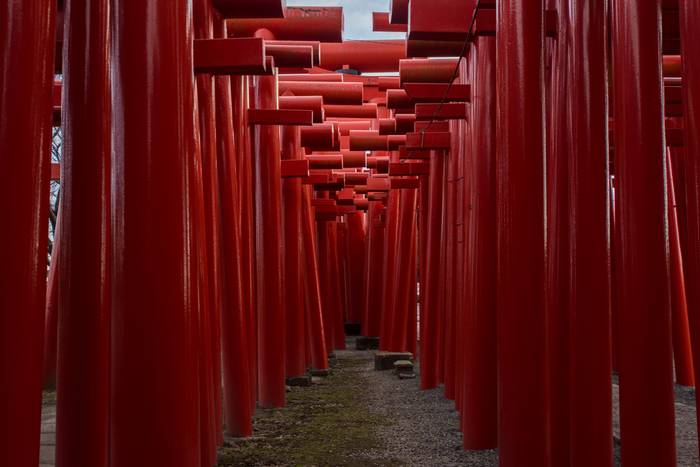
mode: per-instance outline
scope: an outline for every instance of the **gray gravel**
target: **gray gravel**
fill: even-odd
[[[367,359],[366,372],[362,372],[362,378],[366,380],[371,389],[371,397],[366,401],[370,410],[391,420],[391,424],[381,427],[379,434],[385,445],[385,450],[368,453],[371,458],[398,460],[402,465],[411,466],[488,467],[499,465],[496,451],[467,452],[462,449],[462,438],[459,429],[459,415],[454,409],[454,403],[444,398],[442,388],[423,392],[419,388],[419,378],[399,380],[393,371],[375,371],[373,367],[373,351],[336,351],[337,358],[356,358],[361,354]],[[348,348],[355,347],[349,343]]]
[[[413,466],[449,466],[482,467],[499,465],[497,450],[473,452],[464,451],[461,446],[462,439],[459,429],[459,415],[454,409],[454,404],[443,396],[443,388],[422,392],[419,387],[419,379],[400,380],[390,371],[373,371],[373,351],[346,350],[337,352],[338,358],[366,358],[367,362],[360,376],[372,387],[371,395],[367,402],[370,410],[391,420],[391,424],[380,428],[380,436],[386,446],[385,450],[369,453],[374,459],[399,459],[402,465]],[[676,385],[676,434],[678,467],[700,467],[696,426],[695,390]],[[620,466],[619,401],[617,379],[614,377],[613,392],[615,449],[613,466]],[[348,342],[348,349],[354,348],[354,342]]]

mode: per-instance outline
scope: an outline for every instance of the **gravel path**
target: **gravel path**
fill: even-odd
[[[373,365],[374,351],[336,350],[335,374],[311,388],[295,388],[290,395],[290,404],[286,409],[257,413],[256,425],[257,436],[228,445],[236,457],[240,456],[241,443],[250,445],[250,462],[224,463],[220,465],[323,465],[372,466],[489,467],[498,465],[497,451],[466,452],[462,449],[458,415],[452,402],[444,398],[441,388],[429,391],[420,391],[418,379],[399,380],[391,371],[375,371]],[[699,465],[694,389],[676,386],[676,435],[679,467],[695,467]],[[55,393],[45,393],[42,417],[41,467],[53,467],[55,439]],[[290,462],[290,454],[297,454],[298,448],[292,452],[283,439],[291,435],[307,442],[312,451],[335,444],[326,457],[321,451],[308,453],[310,462]],[[619,392],[616,377],[613,388],[615,447],[615,466],[619,466]],[[340,431],[339,439],[348,442],[338,444],[330,434],[334,431]],[[269,458],[262,456],[261,446],[267,446]],[[308,427],[308,421],[315,425],[326,422],[327,426]],[[348,349],[354,348],[354,341],[348,341]],[[295,432],[312,428],[317,431]],[[300,443],[292,438],[292,445]]]
[[[498,466],[497,451],[466,452],[462,448],[462,438],[459,429],[459,417],[452,402],[444,398],[442,388],[422,392],[419,388],[419,379],[400,380],[390,371],[373,371],[373,352],[366,352],[368,360],[365,377],[371,390],[367,403],[370,410],[391,420],[391,424],[379,428],[379,435],[385,445],[384,451],[371,453],[378,458],[389,456],[400,461],[403,466],[462,466],[475,467]],[[343,358],[343,352],[338,352],[338,358]]]

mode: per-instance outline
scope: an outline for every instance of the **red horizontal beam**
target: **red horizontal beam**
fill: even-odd
[[[309,110],[293,110],[271,109],[248,109],[248,121],[250,125],[288,125],[309,126],[313,125],[314,116],[314,112]]]
[[[265,48],[265,54],[274,57],[275,63],[277,67],[291,67],[310,68],[314,66],[314,54],[312,46],[302,45],[289,45],[273,44],[266,41]]]
[[[195,39],[193,53],[195,73],[206,73],[227,75],[258,75],[267,73],[267,64],[263,40],[256,38],[237,38],[233,39]]]
[[[418,178],[395,178],[391,177],[391,189],[416,189],[420,187],[420,182]]]
[[[256,32],[262,29],[269,31],[276,40],[309,40],[327,42],[341,42],[343,27],[343,7],[319,7],[307,6],[296,8],[286,8],[285,18],[245,18],[237,17],[227,20],[227,28],[229,35],[237,37],[249,37],[254,36]]]
[[[458,64],[458,59],[406,59],[400,61],[399,73],[401,85],[405,83],[450,83],[454,75],[455,79],[460,73],[454,74]]]
[[[266,47],[279,45],[286,46],[308,46],[312,47],[313,55],[313,64],[320,64],[320,41],[304,41],[282,40],[266,40],[265,43]]]
[[[449,103],[441,104],[429,103],[415,104],[415,112],[417,120],[430,120],[434,119],[439,120],[465,120],[467,117],[467,106],[463,103]]]
[[[387,12],[373,12],[373,31],[378,32],[407,32],[408,28],[407,24],[390,24],[390,14]]]
[[[399,149],[399,159],[403,160],[406,159],[430,159],[431,155],[431,151],[422,149],[410,149],[405,146]]]
[[[403,87],[406,91],[407,95],[413,102],[420,103],[432,103],[445,101],[448,102],[469,102],[471,98],[471,86],[467,84],[453,84],[452,86],[442,83],[404,83]]]
[[[293,160],[281,160],[281,174],[282,178],[289,178],[308,177],[310,168],[309,167],[309,162],[306,160],[302,160],[297,159]]]
[[[377,118],[377,104],[369,103],[359,105],[325,105],[324,108],[326,118],[368,118],[372,119]]]
[[[447,132],[420,132],[416,133],[411,133],[407,134],[407,138],[406,147],[410,149],[450,149],[451,145],[451,133]]]
[[[279,82],[279,94],[291,93],[296,96],[322,96],[325,104],[361,105],[363,102],[363,83],[337,82],[292,81],[285,81],[282,75]]]
[[[314,123],[322,123],[325,117],[323,109],[323,98],[320,96],[279,96],[279,108],[282,110],[303,110],[312,111]]]
[[[285,0],[213,0],[213,5],[224,18],[281,18],[285,16]]]

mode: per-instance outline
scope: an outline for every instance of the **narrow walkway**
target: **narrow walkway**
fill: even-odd
[[[312,387],[289,388],[287,408],[277,410],[258,409],[255,417],[254,436],[248,439],[227,439],[219,454],[219,467],[244,466],[402,466],[494,467],[498,465],[497,451],[467,452],[462,450],[458,415],[451,402],[443,398],[442,389],[420,392],[418,379],[400,380],[390,371],[374,371],[372,351],[336,351],[336,358],[332,359],[332,374],[326,378],[315,378]],[[692,389],[676,387],[676,407],[678,467],[691,467],[699,465],[695,418],[695,393]],[[41,467],[53,467],[55,443],[55,392],[45,392],[42,412]],[[615,407],[615,437],[619,441],[618,388],[614,383],[613,392]],[[619,442],[616,442],[615,466],[619,465]],[[354,341],[348,341],[348,349],[354,348]]]
[[[390,371],[374,372],[372,351],[336,351],[331,375],[306,388],[291,388],[286,408],[274,411],[258,410],[255,421],[253,438],[246,440],[228,440],[220,453],[220,467],[239,466],[471,466],[497,466],[496,451],[469,453],[462,451],[458,415],[453,408],[453,403],[443,398],[442,390],[420,391],[418,379],[400,380]],[[354,348],[354,341],[348,341],[348,348]]]

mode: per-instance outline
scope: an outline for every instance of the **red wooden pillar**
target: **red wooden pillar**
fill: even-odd
[[[285,405],[284,336],[284,307],[282,299],[283,270],[282,261],[280,146],[280,131],[277,125],[262,125],[256,127],[254,131],[256,153],[253,162],[255,197],[255,236],[256,288],[259,292],[256,296],[258,345],[258,397],[260,405],[264,407],[281,407]],[[258,76],[256,90],[256,108],[265,109],[278,109],[278,81],[276,76]]]
[[[383,260],[384,239],[386,230],[385,221],[382,214],[383,206],[380,202],[370,202],[369,213],[369,234],[367,252],[367,283],[365,291],[366,298],[365,319],[365,326],[363,329],[363,336],[379,336],[380,329],[381,307],[381,299],[384,287],[383,272],[382,264]]]
[[[683,268],[683,257],[679,227],[679,214],[676,201],[675,175],[672,162],[672,151],[668,148],[667,165],[669,216],[669,234],[671,265],[671,310],[673,353],[676,383],[686,386],[694,386],[694,374],[692,366],[692,353],[687,306],[685,278]]]
[[[401,256],[406,253],[397,249],[398,225],[399,219],[400,199],[398,190],[391,190],[388,194],[388,201],[386,215],[386,235],[384,241],[384,247],[382,263],[384,280],[384,288],[382,296],[380,323],[380,340],[379,345],[381,350],[390,350],[390,335],[393,333],[395,313],[395,299],[398,288],[394,272],[396,267],[397,262],[401,260]],[[393,154],[392,157],[396,158],[397,154]],[[398,162],[398,160],[394,160],[391,162]]]
[[[350,282],[349,299],[350,308],[349,313],[349,322],[354,323],[360,323],[362,320],[362,305],[364,294],[364,274],[366,250],[365,215],[363,212],[356,212],[346,215],[348,227],[348,266],[350,275],[349,278]]]
[[[456,174],[458,162],[457,151],[451,151],[447,156],[444,199],[445,207],[444,228],[443,233],[444,263],[443,267],[444,275],[444,302],[443,309],[444,319],[441,327],[443,335],[442,344],[443,351],[444,393],[445,397],[451,400],[455,400],[455,395],[456,329],[455,325],[458,293],[457,288],[457,278],[455,274],[457,263],[456,251],[457,247],[456,224],[457,185]],[[461,135],[456,134],[457,122],[453,121],[449,123],[452,133],[452,148],[457,148]]]
[[[669,257],[664,128],[663,83],[661,65],[661,0],[613,0],[612,40],[613,76],[616,174],[619,188],[616,194],[619,198],[618,225],[621,240],[618,259],[620,268],[618,369],[620,373],[620,415],[623,463],[628,465],[661,467],[675,465],[674,407],[670,309],[669,304]]]
[[[421,389],[431,389],[437,387],[440,381],[440,348],[440,298],[443,288],[440,282],[442,275],[440,271],[442,254],[441,254],[443,239],[442,233],[443,205],[443,186],[445,174],[445,160],[447,156],[442,151],[433,151],[430,162],[430,174],[428,188],[428,203],[426,213],[426,250],[425,254],[426,262],[424,267],[425,275],[425,287],[421,289],[420,344]]]
[[[58,320],[58,291],[59,287],[58,268],[58,260],[60,256],[60,235],[61,213],[59,208],[54,230],[53,246],[51,252],[51,261],[47,279],[46,300],[44,329],[43,368],[43,388],[56,389],[57,346]]]
[[[329,249],[328,253],[328,257],[330,261],[329,268],[330,275],[331,297],[333,305],[332,310],[334,314],[332,322],[333,323],[334,349],[345,350],[345,336],[344,332],[345,312],[344,302],[342,296],[342,288],[341,284],[342,278],[342,274],[339,253],[339,244],[338,240],[339,234],[339,224],[336,220],[328,223],[329,232],[328,245]]]
[[[284,236],[284,288],[285,318],[285,352],[286,376],[299,376],[304,374],[306,370],[305,351],[305,309],[302,282],[302,260],[301,256],[302,244],[301,228],[302,204],[302,186],[300,178],[288,178],[283,180],[282,185]],[[295,126],[283,126],[282,131],[282,160],[288,160],[300,159],[300,128]]]
[[[569,260],[570,241],[569,236],[569,145],[570,135],[568,122],[571,109],[567,101],[569,89],[569,0],[547,0],[545,4],[549,10],[556,10],[559,16],[557,36],[545,39],[547,68],[546,83],[547,106],[546,119],[547,123],[546,138],[546,270],[545,274],[547,335],[547,360],[549,375],[549,432],[551,451],[551,464],[555,466],[568,464],[570,455],[569,360],[570,347],[569,326],[570,265]]]
[[[498,91],[497,150],[498,287],[497,331],[499,428],[498,432],[500,465],[504,467],[547,467],[550,463],[547,430],[547,404],[546,329],[544,305],[545,266],[544,191],[545,148],[544,91],[544,1],[503,0],[498,3],[497,58],[496,87]]]
[[[472,171],[470,225],[473,233],[468,246],[470,253],[469,271],[471,293],[465,308],[466,332],[462,337],[466,347],[464,351],[464,378],[463,423],[464,435],[463,442],[465,449],[491,449],[497,446],[496,327],[496,257],[497,251],[496,210],[496,42],[494,38],[480,37],[471,53],[476,53],[476,75],[472,87]]]
[[[105,0],[74,1],[66,0],[65,5],[64,52],[62,97],[63,157],[61,219],[59,270],[59,287],[57,393],[56,465],[63,467],[82,465],[105,467],[109,464],[109,423],[110,287],[111,241],[110,210],[111,154],[110,29],[109,1]]]
[[[244,315],[244,321],[248,330],[249,360],[250,381],[252,385],[251,398],[251,405],[254,409],[257,399],[257,330],[255,304],[255,270],[253,262],[255,244],[253,210],[253,197],[254,193],[253,184],[251,138],[247,116],[250,96],[249,87],[249,78],[244,76],[232,76],[231,81],[233,114],[238,182],[238,214],[240,221],[240,255],[242,295]]]
[[[570,365],[570,454],[571,466],[610,465],[612,456],[611,346],[610,193],[608,145],[607,74],[607,2],[589,2],[577,0],[571,2],[569,11],[571,45],[568,53],[570,73],[568,106],[571,124],[569,159],[569,226],[576,226],[569,231],[570,247],[568,262],[571,272],[569,333]]]
[[[400,209],[399,217],[397,250],[401,250],[402,254],[397,260],[395,270],[396,294],[394,322],[388,348],[389,351],[409,351],[409,335],[416,334],[409,331],[409,325],[415,326],[415,317],[411,320],[411,314],[416,315],[415,300],[416,288],[415,261],[413,257],[416,253],[416,211],[417,189],[405,189],[400,192]]]
[[[323,370],[328,368],[328,352],[326,344],[322,305],[321,292],[319,284],[319,276],[317,246],[315,235],[316,227],[313,210],[311,203],[311,186],[303,190],[302,209],[302,233],[304,261],[304,283],[307,325],[310,344],[312,368],[316,370]]]
[[[188,255],[193,246],[191,227],[190,165],[196,146],[194,122],[191,4],[183,0],[165,3],[151,3],[116,0],[114,4],[113,39],[113,170],[112,215],[114,255],[112,271],[112,307],[110,465],[114,467],[141,465],[199,466],[201,458],[199,432],[197,319],[195,297],[191,296],[193,266]],[[150,449],[155,445],[170,446],[164,450]]]
[[[321,292],[322,302],[322,311],[325,341],[328,352],[332,352],[336,347],[335,324],[335,316],[336,312],[335,303],[333,297],[333,290],[331,260],[330,256],[333,248],[330,243],[330,229],[329,225],[330,221],[325,220],[316,223],[316,230],[318,258],[319,284]]]
[[[236,134],[241,135],[240,122],[235,124],[232,102],[238,103],[239,95],[232,101],[232,79],[227,76],[217,76],[215,82],[217,140],[217,164],[219,187],[221,238],[228,240],[220,242],[221,252],[221,272],[222,284],[220,312],[223,378],[223,406],[226,431],[231,436],[244,437],[252,435],[252,404],[255,400],[250,357],[250,341],[253,337],[249,330],[249,310],[245,292],[247,278],[243,272],[243,247],[241,243],[241,228],[242,220],[239,199],[243,196],[241,192],[242,183],[238,168],[238,157],[243,155],[244,140],[236,140]],[[225,36],[225,22],[216,20],[214,34],[218,37]],[[238,76],[234,81],[242,80]]]
[[[54,27],[55,0],[5,0],[0,6],[0,21],[3,31],[0,35],[0,54],[2,61],[0,74],[0,197],[8,201],[3,209],[4,228],[0,228],[0,244],[4,253],[0,262],[0,341],[3,349],[0,353],[0,398],[4,401],[0,408],[0,463],[15,467],[35,467],[39,461],[43,334],[46,290],[47,225],[51,133],[51,115],[55,42]]]
[[[684,258],[685,262],[686,280],[688,284],[698,284],[700,280],[700,44],[697,40],[697,27],[700,22],[700,4],[691,0],[683,0],[679,2],[681,23],[681,40],[683,56],[682,65],[686,150],[685,171],[687,214],[687,252]],[[695,375],[700,375],[700,287],[690,285],[686,290],[692,342]],[[697,424],[700,428],[700,418]]]
[[[220,282],[220,260],[218,191],[216,145],[217,137],[213,77],[209,74],[197,74],[196,79],[196,107],[198,111],[198,126],[200,149],[195,155],[195,183],[197,206],[195,235],[198,240],[197,255],[199,267],[198,277],[201,290],[199,294],[200,312],[200,350],[201,354],[200,375],[200,411],[202,439],[202,463],[206,465],[215,462],[216,450],[221,424],[220,409],[221,379],[220,340],[215,338],[218,333],[212,323],[218,323],[221,299]],[[196,39],[213,39],[214,15],[211,0],[194,0],[193,5],[194,35]]]

